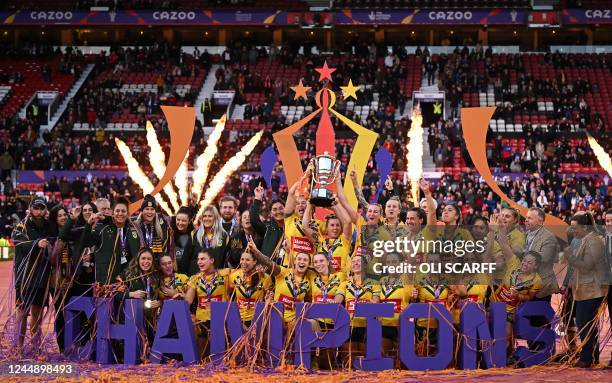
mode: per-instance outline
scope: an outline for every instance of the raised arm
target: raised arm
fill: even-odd
[[[295,194],[298,187],[301,183],[301,180],[296,182],[292,185],[288,191],[287,199],[284,208],[284,216],[287,217],[291,216],[295,210],[296,202],[296,198]]]
[[[358,201],[358,206],[366,210],[369,204],[367,200],[365,198],[362,191],[360,186],[357,180],[357,175],[356,170],[354,167],[350,172],[350,176],[354,187],[354,191]],[[356,223],[357,221],[358,220],[353,221]]]
[[[338,168],[336,172],[336,176],[335,183],[336,183],[337,197],[339,202],[349,216],[350,221],[345,221],[356,224],[358,220],[359,216],[357,212],[350,204],[347,198],[343,187],[341,178],[340,169]],[[353,183],[356,184],[356,175]]]
[[[301,178],[290,187],[284,209],[284,213],[285,217],[289,217],[294,213],[296,204],[296,198],[298,190],[298,187],[302,184],[304,180],[309,178],[313,172],[314,164],[311,159],[306,170],[302,175]]]
[[[260,184],[255,188],[254,193],[254,198],[249,209],[250,217],[250,221],[253,228],[261,237],[265,236],[266,230],[266,225],[261,221],[260,214],[264,192],[262,185]]]
[[[497,240],[501,248],[504,260],[507,264],[511,258],[515,256],[515,254],[510,245],[508,238],[507,229],[500,221],[497,225]]]
[[[430,187],[431,186],[430,182],[423,178],[419,182],[421,188],[425,197],[428,211],[427,216],[427,226],[434,227],[436,224],[437,220],[435,204],[432,195]]]
[[[251,236],[249,236],[248,241],[247,249],[254,255],[257,260],[257,262],[267,269],[270,275],[275,276],[280,273],[280,269],[270,258],[266,256],[258,249],[253,240]]]
[[[349,214],[341,203],[334,203],[333,208],[334,212],[340,221],[343,229],[343,233],[349,241],[352,236],[352,222],[351,218]]]
[[[379,197],[377,203],[378,203],[382,206],[385,206],[387,201],[392,197],[395,196],[399,196],[390,175],[389,175],[385,181],[384,188]]]
[[[313,205],[310,203],[308,203],[301,221],[301,225],[308,239],[312,242],[317,242],[318,238],[318,233],[310,227],[312,220],[312,213],[314,209]]]

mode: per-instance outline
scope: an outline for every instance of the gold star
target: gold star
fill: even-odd
[[[347,86],[342,86],[340,87],[342,90],[345,101],[347,98],[352,97],[356,100],[357,100],[357,96],[356,92],[361,89],[360,88],[359,86],[354,86],[351,79],[349,79],[349,82]]]
[[[312,87],[307,87],[303,85],[302,80],[300,80],[298,85],[293,87],[289,87],[295,92],[294,100],[296,100],[300,98],[300,97],[306,100],[307,98],[307,93],[311,88]]]

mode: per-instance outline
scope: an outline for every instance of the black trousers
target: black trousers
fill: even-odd
[[[581,342],[580,360],[588,365],[599,363],[599,333],[598,324],[595,318],[604,298],[598,298],[580,301],[576,301],[576,316]]]

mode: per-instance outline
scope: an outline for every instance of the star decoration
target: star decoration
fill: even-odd
[[[323,67],[321,68],[315,68],[316,71],[320,73],[320,76],[319,81],[322,81],[327,78],[330,81],[332,81],[331,75],[335,70],[336,72],[336,68],[329,68],[326,61],[325,60]]]
[[[294,100],[296,100],[300,98],[307,99],[307,93],[311,88],[312,87],[307,87],[303,85],[301,78],[299,82],[298,86],[290,87],[295,93]]]
[[[347,86],[341,86],[340,88],[342,89],[343,95],[345,100],[351,97],[357,100],[357,96],[356,92],[360,90],[360,86],[354,86],[351,79],[349,79],[349,82]]]

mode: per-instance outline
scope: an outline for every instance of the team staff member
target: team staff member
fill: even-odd
[[[199,268],[197,264],[197,254],[202,250],[206,250],[215,260],[215,268],[220,269],[225,267],[227,260],[227,255],[229,240],[227,233],[222,228],[220,216],[216,207],[212,205],[208,205],[204,210],[202,214],[200,227],[193,233],[193,253],[183,255],[190,260],[184,260],[189,263],[188,274],[191,275],[196,274]]]
[[[83,242],[85,247],[96,246],[93,256],[98,294],[107,293],[107,286],[115,283],[118,275],[127,268],[128,262],[137,255],[142,244],[137,230],[128,218],[128,201],[123,197],[118,197],[114,202],[111,217],[105,217],[101,212],[91,216],[84,230]]]
[[[157,213],[157,203],[154,197],[147,193],[144,198],[140,214],[135,218],[134,222],[138,230],[140,230],[140,235],[145,246],[151,249],[158,260],[164,254],[173,253],[173,236],[169,225],[163,215]]]
[[[15,246],[15,253],[13,271],[16,295],[16,306],[17,350],[15,350],[18,355],[22,353],[27,325],[26,319],[30,314],[30,332],[32,336],[32,344],[35,349],[40,348],[41,336],[41,331],[40,327],[43,308],[48,300],[50,276],[50,267],[49,258],[51,249],[48,237],[49,224],[45,219],[47,209],[45,200],[41,197],[34,197],[30,204],[28,214],[25,219],[15,226],[11,236]]]
[[[140,299],[144,300],[144,330],[148,344],[151,345],[155,335],[155,330],[157,309],[160,307],[159,292],[160,277],[156,262],[155,255],[151,249],[145,247],[140,250],[136,256],[131,259],[126,270],[121,273],[122,286],[119,293],[114,296],[116,301],[122,303],[127,299]],[[120,309],[120,313],[125,312]]]
[[[240,268],[231,273],[229,279],[230,299],[236,301],[239,309],[241,319],[245,328],[249,328],[255,312],[255,305],[259,302],[264,300],[266,293],[271,287],[271,281],[269,276],[262,272],[260,272],[256,269],[257,263],[257,259],[251,252],[255,250],[247,249],[242,255],[240,259]]]
[[[222,221],[222,229],[226,232],[230,238],[239,227],[239,223],[236,217],[238,202],[236,198],[230,195],[226,195],[221,198],[219,205],[219,210]]]
[[[265,223],[261,222],[260,213],[265,191],[261,184],[254,189],[254,198],[249,210],[250,221],[254,230],[259,236],[263,238],[260,250],[267,257],[282,260],[284,257],[282,253],[284,248],[283,246],[284,238],[284,205],[282,201],[278,200],[273,200],[270,204],[270,219]]]
[[[172,235],[173,233],[174,253],[172,256],[176,265],[176,269],[179,273],[188,274],[190,257],[193,251],[193,242],[192,233],[194,228],[189,207],[182,206],[178,211],[171,221]]]
[[[581,244],[576,252],[571,251],[570,247],[566,253],[567,262],[574,268],[570,283],[576,308],[576,319],[581,340],[580,353],[580,359],[576,366],[582,368],[589,368],[599,363],[599,327],[596,318],[608,289],[606,278],[605,244],[602,239],[594,230],[592,216],[588,213],[574,215],[571,220],[571,228],[574,236],[581,239]]]
[[[229,247],[228,262],[229,266],[235,268],[240,266],[241,258],[248,245],[248,237],[252,236],[256,244],[261,247],[262,239],[263,238],[257,235],[251,223],[249,210],[244,210],[241,215],[239,228],[235,229],[230,239]]]
[[[195,317],[196,328],[199,334],[198,340],[198,344],[201,355],[204,355],[209,346],[210,332],[211,302],[216,302],[227,301],[229,284],[229,269],[217,270],[215,266],[215,259],[207,250],[203,249],[197,253],[197,263],[199,271],[196,275],[191,276],[187,284],[187,289],[184,295],[186,301],[190,306],[197,298],[197,307]]]

